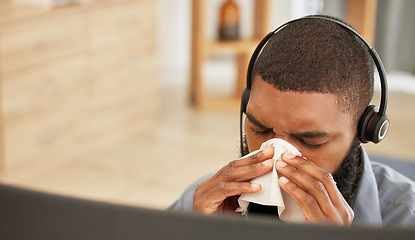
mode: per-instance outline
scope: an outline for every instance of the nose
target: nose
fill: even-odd
[[[289,134],[288,134],[283,131],[277,129],[273,129],[273,138],[276,138],[281,139],[285,141],[290,142],[289,139],[290,135],[289,137]]]
[[[295,141],[291,135],[283,131],[279,131],[274,129],[273,132],[274,132],[273,137],[273,138],[277,138],[285,141],[289,143],[295,147],[296,149],[300,150],[300,147],[302,146],[298,146],[298,142]]]

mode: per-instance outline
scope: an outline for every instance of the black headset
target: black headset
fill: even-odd
[[[256,61],[263,48],[270,38],[284,27],[294,22],[311,19],[320,19],[335,23],[343,27],[351,32],[361,40],[367,47],[369,52],[373,59],[378,71],[380,77],[381,89],[381,99],[380,106],[371,105],[366,108],[361,117],[358,124],[358,132],[361,143],[366,143],[370,141],[374,143],[377,143],[384,139],[388,130],[390,122],[386,114],[387,100],[387,81],[384,67],[378,54],[360,34],[356,30],[344,23],[335,19],[322,16],[308,16],[302,18],[296,19],[288,22],[282,25],[264,37],[256,48],[249,62],[247,74],[247,85],[242,95],[240,117],[240,136],[241,146],[243,146],[243,113],[246,113],[246,108],[250,97],[252,72]]]

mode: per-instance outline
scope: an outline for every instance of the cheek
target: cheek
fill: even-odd
[[[315,164],[322,169],[333,174],[338,168],[341,164],[347,155],[349,148],[347,144],[333,143],[329,144],[329,145],[316,149],[309,150],[309,149],[300,150],[304,156]]]
[[[349,125],[351,127],[345,129],[345,131],[338,135],[326,145],[324,145],[320,148],[314,149],[310,149],[306,148],[299,150],[307,159],[311,161],[319,167],[324,170],[333,174],[340,166],[346,157],[349,153],[351,146],[354,141],[355,137],[353,127]]]

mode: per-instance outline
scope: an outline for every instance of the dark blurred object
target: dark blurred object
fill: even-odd
[[[276,206],[267,206],[254,203],[250,202],[248,207],[246,215],[249,217],[254,216],[267,216],[271,218],[274,218],[279,220],[278,207]]]
[[[209,216],[188,213],[153,210],[78,199],[37,192],[4,185],[0,185],[0,239],[10,240],[17,239],[21,240],[28,239],[33,240],[64,239],[69,240],[98,239],[102,240],[111,239],[237,239],[276,239],[311,240],[316,239],[320,240],[333,239],[339,240],[362,239],[368,240],[393,239],[412,239],[415,234],[415,228],[391,228],[343,227],[291,224],[284,223],[267,218],[244,218]]]
[[[222,40],[235,40],[239,39],[239,27],[240,23],[239,18],[239,8],[237,4],[236,4],[234,0],[226,0],[221,6],[220,10],[219,27],[219,39]]]

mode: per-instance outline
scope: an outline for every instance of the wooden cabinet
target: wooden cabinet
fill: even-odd
[[[69,148],[76,152],[76,143],[81,137],[81,117],[83,113],[82,107],[85,101],[86,61],[82,56],[77,56],[59,64],[44,65],[35,70],[29,70],[12,74],[4,74],[2,80],[2,95],[4,136],[5,142],[4,149],[7,170],[14,171],[23,168],[32,168],[31,163],[35,165],[52,158],[58,161],[61,153],[67,154]]]
[[[49,21],[45,20],[21,21],[14,23],[10,23],[2,25],[1,32],[0,53],[1,59],[1,71],[4,72],[17,69],[32,64],[38,63],[42,61],[55,58],[84,48],[85,44],[84,34],[86,21],[83,14],[74,14],[76,15],[67,16]]]
[[[121,0],[119,1],[98,1],[85,5],[77,5],[48,10],[39,9],[17,5],[7,2],[0,4],[0,13],[8,13],[0,17],[0,67],[1,89],[1,124],[3,131],[1,135],[4,142],[0,147],[2,151],[1,162],[5,174],[21,174],[41,170],[92,150],[110,146],[117,142],[145,131],[153,124],[159,108],[155,35],[156,3],[151,0]]]
[[[157,113],[159,104],[157,84],[155,51],[156,52],[155,38],[156,32],[156,3],[152,0],[137,0],[124,4],[119,4],[111,7],[97,8],[92,10],[89,16],[90,24],[90,32],[89,45],[91,61],[92,86],[91,91],[92,98],[88,105],[88,138],[94,139],[93,145],[104,146],[129,135],[136,134],[149,128],[148,122],[154,122],[154,117]],[[146,121],[147,117],[153,121]]]
[[[145,43],[145,41],[154,41],[155,31],[156,27],[154,18],[155,14],[155,5],[154,1],[148,0],[143,0],[139,1],[134,1],[129,4],[119,5],[105,8],[95,9],[91,12],[90,18],[91,28],[91,36],[90,40],[92,50],[99,50],[103,48],[122,45],[131,47]]]

